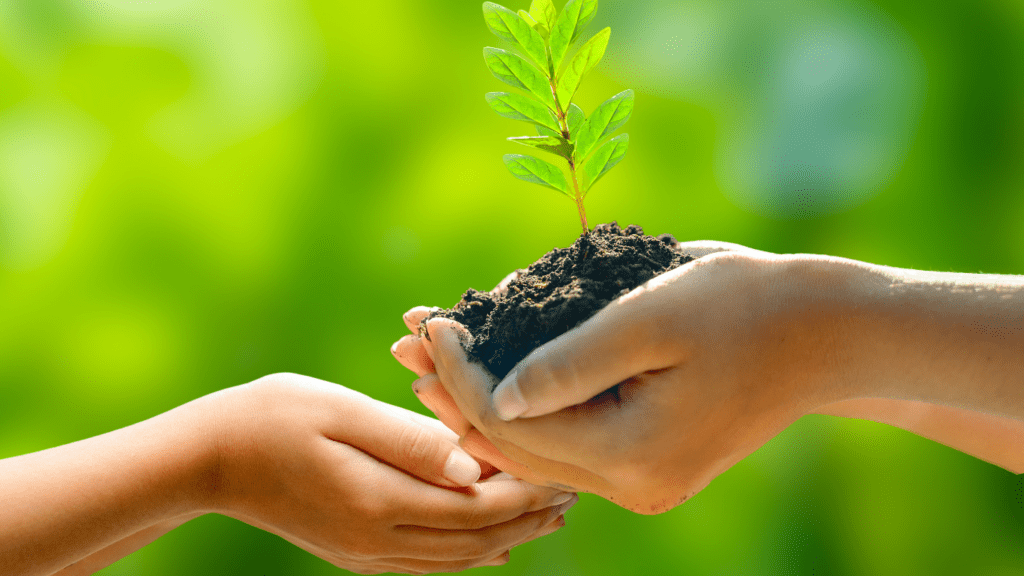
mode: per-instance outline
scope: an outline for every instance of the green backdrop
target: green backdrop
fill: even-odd
[[[481,47],[501,44],[484,28],[479,3],[450,1],[0,0],[0,458],[48,448],[137,422],[209,392],[285,370],[348,385],[381,400],[422,411],[388,348],[405,331],[399,315],[414,304],[453,305],[467,287],[484,288],[578,234],[574,205],[555,193],[511,178],[500,155],[521,150],[502,139],[529,131],[489,111],[482,94],[503,89],[482,64]],[[1017,0],[765,2],[604,0],[594,25],[614,27],[607,59],[581,87],[578,100],[586,111],[623,88],[637,88],[630,153],[587,198],[591,222],[637,223],[653,234],[731,241],[774,252],[825,253],[894,266],[960,272],[1024,274],[1024,4]],[[594,497],[584,497],[559,533],[513,550],[513,561],[493,574],[1021,574],[1024,570],[1024,484],[1016,475],[885,425],[815,415],[802,420],[677,509],[656,517],[635,516]],[[101,572],[105,575],[340,574],[339,570],[276,537],[230,519],[208,515]]]

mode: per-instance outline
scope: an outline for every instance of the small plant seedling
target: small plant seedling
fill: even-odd
[[[489,69],[498,79],[526,93],[492,92],[486,94],[486,100],[499,115],[534,124],[538,135],[513,137],[508,140],[560,156],[567,163],[570,179],[566,178],[562,168],[530,155],[510,154],[504,156],[504,162],[515,177],[551,188],[565,194],[575,201],[584,235],[590,234],[583,199],[595,182],[623,159],[628,147],[628,133],[602,141],[627,121],[633,109],[634,95],[632,90],[623,91],[598,106],[588,119],[580,107],[572,102],[583,76],[596,66],[603,56],[610,38],[610,28],[604,28],[584,43],[563,68],[567,53],[597,12],[597,0],[572,0],[558,13],[551,0],[532,0],[529,10],[521,10],[517,13],[492,2],[484,2],[483,7],[484,20],[493,33],[513,46],[520,54],[492,47],[484,48],[484,59]]]

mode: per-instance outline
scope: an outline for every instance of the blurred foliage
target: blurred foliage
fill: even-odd
[[[387,349],[405,331],[399,315],[414,304],[452,305],[467,287],[485,288],[579,233],[573,207],[556,194],[508,178],[500,156],[516,148],[481,96],[495,85],[479,54],[491,40],[476,3],[418,0],[388,2],[180,0],[0,0],[0,458],[43,449],[128,425],[207,393],[278,371],[307,373],[422,412],[408,386],[413,377],[394,362]],[[1024,274],[1024,4],[1017,0],[767,2],[606,0],[590,30],[613,25],[609,54],[576,99],[588,114],[607,94],[638,87],[630,156],[588,200],[591,223],[615,220],[685,239],[720,239],[775,252],[826,253],[894,266],[964,272]],[[805,418],[676,510],[656,517],[636,516],[589,496],[569,514],[567,530],[514,550],[512,562],[494,574],[1011,574],[1024,572],[1024,484],[1010,473],[902,431],[871,423],[818,416]],[[334,574],[340,571],[274,536],[222,517],[208,515],[105,570],[101,574]]]

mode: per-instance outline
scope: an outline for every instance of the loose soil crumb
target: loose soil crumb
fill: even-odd
[[[587,236],[581,236],[568,248],[553,249],[508,283],[504,291],[485,292],[469,289],[454,308],[435,312],[429,316],[450,318],[466,326],[472,335],[471,341],[463,344],[470,359],[481,362],[500,380],[532,350],[580,324],[612,301],[660,274],[693,260],[693,256],[678,251],[676,239],[667,233],[656,237],[645,235],[639,226],[631,225],[623,229],[614,222],[599,225]]]

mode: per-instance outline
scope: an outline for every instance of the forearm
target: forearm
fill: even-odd
[[[834,403],[824,406],[814,412],[821,414],[869,420],[894,426],[935,441],[1018,474],[1024,473],[1024,422],[1009,418],[941,405],[922,402],[881,398],[862,398]]]
[[[192,513],[178,517],[171,518],[142,530],[91,554],[55,573],[51,576],[88,576],[131,554],[156,540],[165,534],[200,515],[199,513]]]
[[[850,359],[846,381],[849,397],[883,397],[940,404],[1024,421],[1024,277],[921,272],[877,266],[859,268],[861,276],[846,308],[847,315],[838,325],[837,343],[848,347]]]
[[[167,522],[202,510],[215,487],[217,468],[217,447],[204,423],[201,409],[209,399],[204,398],[143,422],[99,436],[52,449],[0,461],[0,499],[4,512],[0,517],[0,573],[26,575],[52,574],[106,548],[117,549],[116,544]]]

